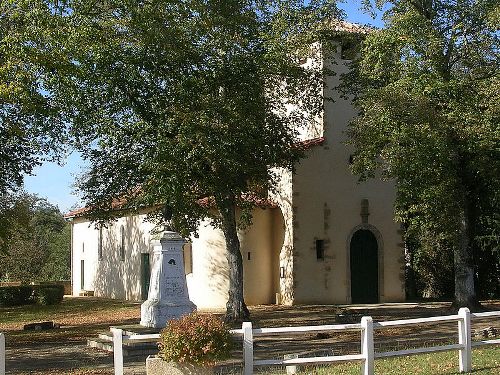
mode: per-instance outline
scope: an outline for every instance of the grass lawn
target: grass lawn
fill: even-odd
[[[132,302],[93,298],[72,298],[65,298],[61,304],[48,306],[33,305],[10,307],[0,307],[0,332],[5,332],[9,344],[33,344],[37,342],[66,341],[76,341],[85,340],[99,332],[109,330],[109,325],[136,322],[140,319],[140,304]],[[24,331],[23,326],[28,323],[40,322],[43,321],[52,321],[60,325],[60,329],[37,331],[36,335],[33,331]]]
[[[125,318],[129,318],[130,312],[133,312],[135,317],[140,316],[140,303],[115,300],[107,299],[66,297],[61,304],[48,306],[36,305],[30,305],[11,307],[0,307],[0,329],[16,329],[26,323],[47,320],[55,320],[61,324],[68,325],[84,323],[81,318],[87,317],[86,322],[100,321],[104,319],[113,320],[120,319],[121,315],[125,314]],[[104,314],[105,316],[98,316]]]
[[[392,375],[400,375],[407,374],[424,375],[459,374],[458,353],[455,351],[451,352],[446,352],[423,354],[418,355],[383,359],[379,359],[375,361],[375,374]],[[473,371],[468,374],[495,375],[500,374],[500,345],[484,348],[473,349],[472,367]],[[361,363],[345,363],[341,364],[321,367],[298,367],[299,373],[315,375],[325,375],[329,374],[348,375],[359,375]],[[285,370],[273,372],[260,372],[264,374],[276,375],[285,373]]]
[[[60,305],[48,306],[35,305],[16,307],[0,307],[0,331],[6,334],[7,348],[12,353],[22,353],[30,355],[31,368],[18,368],[13,374],[34,375],[56,375],[71,374],[80,375],[103,374],[113,374],[111,356],[107,361],[107,367],[94,365],[102,359],[103,354],[94,354],[93,349],[84,349],[87,338],[96,336],[100,332],[109,331],[109,325],[116,325],[136,323],[140,320],[140,303],[85,297],[68,297]],[[300,325],[329,324],[335,317],[338,308],[334,306],[318,305],[316,306],[266,306],[252,307],[251,311],[255,324],[262,327]],[[458,353],[455,351],[375,360],[375,374],[458,374]],[[432,328],[427,332],[418,327],[395,330],[384,330],[384,335],[376,334],[375,341],[390,346],[382,350],[398,350],[406,347],[435,345],[434,341],[426,341],[443,335],[452,341],[456,341],[456,322],[450,330]],[[320,338],[313,335],[305,336],[298,340],[302,348],[290,347],[298,341],[285,341],[261,342],[260,350],[272,357],[282,355],[281,348],[287,353],[310,349],[315,345],[319,349],[332,348],[335,343],[346,350],[345,343],[356,343],[355,351],[359,346],[359,333],[349,333],[343,339],[337,335],[325,338]],[[354,311],[356,319],[362,315],[373,315],[375,320],[387,320],[426,316],[447,315],[446,310],[441,311],[432,303],[409,307],[374,307],[368,311]],[[473,374],[500,374],[500,345],[473,350]],[[360,374],[360,363],[345,363],[321,367],[314,366],[299,368],[300,373],[321,375],[328,374]],[[82,357],[81,363],[75,363],[71,369],[60,367],[58,360],[54,360],[50,368],[42,368],[46,354],[52,356],[55,350],[59,350],[63,346],[70,348],[78,348],[76,354],[67,354],[78,358]],[[43,331],[23,331],[24,324],[42,321],[52,321],[59,324],[61,328]],[[277,372],[261,369],[264,374],[285,374],[284,368]],[[490,309],[498,310],[500,306],[497,300],[493,302]],[[423,343],[415,342],[414,337],[426,337]],[[483,324],[498,326],[498,321],[489,321]],[[240,348],[234,358],[239,361],[242,356]],[[88,358],[83,360],[83,350]]]

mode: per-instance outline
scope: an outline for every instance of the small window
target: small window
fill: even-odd
[[[98,258],[100,261],[103,257],[103,229],[102,225],[99,226],[98,239]]]
[[[125,259],[125,229],[123,225],[120,228],[120,241],[119,252],[120,260],[124,261]]]
[[[359,51],[359,43],[354,42],[356,41],[343,40],[341,44],[341,59],[344,60],[352,60],[355,58]]]
[[[317,240],[315,241],[316,247],[316,254],[317,260],[324,260],[324,254],[325,250],[324,247],[324,240]]]

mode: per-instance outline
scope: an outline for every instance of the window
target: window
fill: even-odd
[[[81,281],[80,279],[81,285],[81,290],[84,290],[85,288],[85,267],[84,265],[85,263],[83,259],[81,259],[81,267],[80,271]]]
[[[325,250],[324,245],[324,240],[317,240],[315,241],[316,247],[316,254],[317,260],[324,260],[324,254]]]
[[[343,40],[341,44],[341,59],[344,60],[353,60],[359,52],[359,42],[352,40]]]
[[[103,229],[102,225],[99,226],[98,241],[98,258],[100,261],[103,257]]]
[[[125,229],[123,225],[121,225],[120,230],[120,239],[119,252],[120,260],[124,261],[125,259]]]

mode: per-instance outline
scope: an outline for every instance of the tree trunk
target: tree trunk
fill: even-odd
[[[228,301],[226,305],[226,314],[225,319],[229,322],[241,322],[249,319],[250,315],[244,300],[243,289],[243,265],[242,256],[240,250],[240,243],[237,235],[236,216],[236,207],[234,195],[228,195],[217,199],[217,203],[222,219],[222,230],[224,234],[226,245],[226,256],[229,268],[229,284]]]
[[[409,300],[413,300],[417,298],[417,291],[415,274],[414,267],[413,257],[414,253],[414,245],[410,239],[406,238],[405,242],[405,284],[406,298]]]
[[[460,227],[459,231],[458,242],[454,248],[455,289],[455,296],[453,304],[453,308],[467,307],[472,311],[477,311],[483,309],[477,298],[475,290],[474,274],[473,251],[472,242],[474,239],[474,224],[470,222],[474,220],[474,209],[471,205],[470,200],[464,195],[465,204],[463,205],[464,209],[460,218]]]

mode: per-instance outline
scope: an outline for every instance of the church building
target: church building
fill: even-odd
[[[253,211],[253,226],[239,233],[243,259],[245,300],[248,305],[267,304],[341,304],[399,302],[405,299],[404,278],[404,253],[399,224],[394,221],[395,184],[377,179],[361,182],[349,170],[352,148],[346,144],[346,126],[356,113],[350,102],[339,97],[333,89],[339,84],[340,75],[347,71],[348,61],[340,41],[336,50],[327,54],[320,53],[316,56],[324,66],[336,71],[336,76],[325,76],[324,97],[333,96],[334,101],[325,101],[322,116],[301,132],[301,141],[306,150],[306,155],[297,166],[295,173],[281,171],[276,193],[266,202],[258,202]],[[147,300],[150,271],[154,260],[150,243],[155,237],[153,224],[144,220],[146,213],[121,217],[106,227],[98,228],[86,218],[84,210],[76,210],[65,215],[72,223],[72,294],[76,295],[90,291],[96,296],[132,300]],[[184,248],[185,270],[190,298],[199,308],[225,308],[229,281],[223,233],[203,221],[198,228],[198,237],[189,239]],[[355,31],[356,25],[346,24],[351,28]]]

